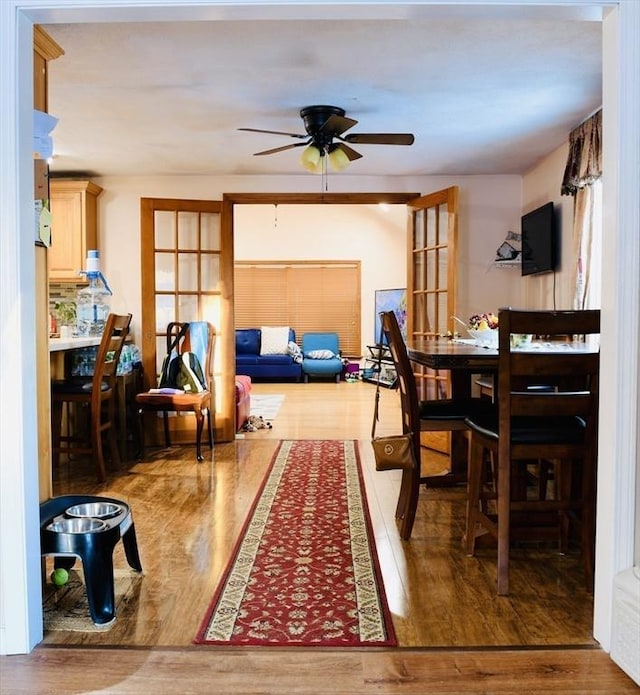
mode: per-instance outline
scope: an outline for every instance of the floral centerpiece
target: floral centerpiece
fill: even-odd
[[[470,329],[480,331],[490,329],[495,331],[498,327],[498,317],[492,313],[483,313],[481,314],[474,314],[469,319],[468,326]]]
[[[475,314],[470,317],[468,323],[468,330],[470,335],[475,339],[477,343],[485,347],[497,347],[498,343],[498,317],[494,314],[490,312],[489,313]]]

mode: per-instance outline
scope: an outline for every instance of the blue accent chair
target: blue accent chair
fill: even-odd
[[[343,365],[339,350],[339,339],[337,333],[316,332],[303,334],[301,348],[303,355],[302,368],[304,383],[308,382],[308,376],[329,377],[334,377],[336,382],[340,381]],[[323,350],[332,352],[333,356],[320,358],[313,356],[314,352]]]

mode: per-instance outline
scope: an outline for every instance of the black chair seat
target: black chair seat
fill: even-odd
[[[516,417],[512,419],[511,430],[511,444],[559,444],[563,443],[572,444],[580,444],[584,442],[585,432],[585,421],[579,417],[558,417],[554,418],[526,417]],[[466,424],[472,432],[475,432],[497,442],[499,438],[499,429],[498,412],[495,408],[493,411],[478,412],[475,416],[464,419]]]

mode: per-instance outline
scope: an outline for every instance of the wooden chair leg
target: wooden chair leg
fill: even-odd
[[[591,457],[583,461],[581,507],[581,541],[586,585],[589,590],[593,590],[594,572],[595,538],[595,505],[596,501],[595,462]]]
[[[572,462],[555,460],[554,463],[555,467],[554,476],[556,491],[556,499],[559,501],[571,500],[572,492],[574,469]],[[558,536],[559,550],[560,554],[565,554],[568,552],[570,525],[570,515],[568,510],[560,510],[558,513],[559,517],[558,522]]]
[[[113,398],[109,400],[108,407],[108,415],[109,421],[108,430],[110,453],[113,467],[119,470],[121,463],[120,452],[117,439],[116,418],[116,412],[114,399]]]
[[[136,458],[141,461],[144,457],[145,438],[144,435],[144,412],[143,408],[138,408],[138,450]]]
[[[481,489],[484,470],[484,448],[477,443],[472,439],[470,449],[467,478],[467,496],[466,519],[466,528],[464,538],[467,555],[471,556],[475,553],[476,526],[478,518],[479,508],[481,504]]]
[[[201,449],[201,440],[204,422],[204,417],[202,412],[200,408],[193,410],[196,418],[196,448],[197,460],[200,462],[204,460]]]
[[[214,446],[213,435],[213,430],[211,412],[210,406],[207,410],[207,418],[208,430],[209,446],[212,450]]]
[[[510,514],[511,498],[510,479],[508,467],[511,462],[505,461],[498,454],[498,465],[497,528],[498,545],[497,550],[497,595],[509,595],[509,566],[510,534]]]
[[[410,492],[411,480],[412,472],[403,468],[400,487],[395,513],[395,518],[400,519],[404,518]]]
[[[401,524],[400,535],[403,540],[409,540],[411,536],[416,514],[420,488],[419,477],[414,474],[411,479],[408,492],[407,499]]]
[[[95,460],[96,470],[99,483],[100,482],[104,482],[106,478],[106,472],[102,444],[102,430],[100,420],[100,413],[91,413],[91,438],[93,453]]]

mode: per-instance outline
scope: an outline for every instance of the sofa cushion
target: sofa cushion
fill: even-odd
[[[289,326],[261,326],[261,336],[260,355],[286,355],[288,350],[289,336],[290,331]]]
[[[235,333],[236,347],[236,355],[258,355],[260,351],[260,331],[257,329],[236,329]]]
[[[236,354],[236,365],[247,365],[256,364],[261,360],[257,354]]]
[[[336,357],[333,351],[326,349],[318,349],[316,350],[312,350],[305,354],[306,359],[307,358],[324,360]]]
[[[257,358],[256,361],[257,364],[268,365],[289,365],[293,364],[293,358],[289,355],[282,355],[278,354],[276,355],[262,355]]]

